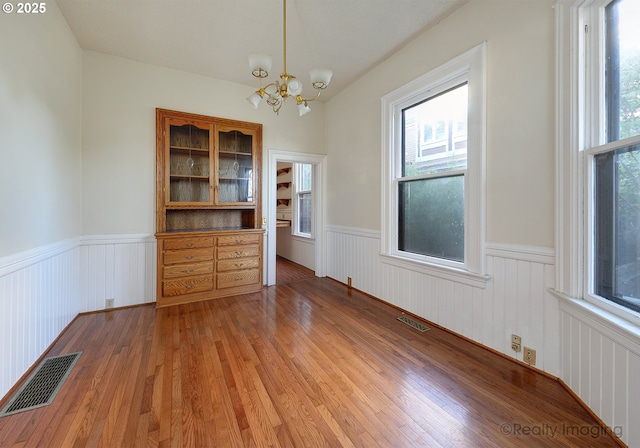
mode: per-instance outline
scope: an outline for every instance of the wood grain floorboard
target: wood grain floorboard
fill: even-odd
[[[315,277],[315,273],[314,271],[292,261],[277,255],[276,260],[276,284],[288,283],[291,282]]]
[[[308,278],[267,288],[258,293],[157,309],[152,305],[79,316],[53,346],[47,356],[84,351],[52,405],[0,418],[0,447],[392,447],[612,447],[619,446],[558,382],[436,327],[422,333],[396,320],[398,310],[329,279]]]

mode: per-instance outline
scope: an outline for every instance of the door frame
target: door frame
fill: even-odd
[[[267,187],[267,229],[266,236],[267,240],[266,249],[266,284],[270,286],[276,284],[276,249],[277,177],[277,162],[313,164],[314,168],[313,187],[313,215],[315,250],[315,276],[320,277],[326,276],[326,263],[325,234],[326,218],[325,207],[326,165],[326,156],[323,155],[268,149],[268,167],[266,175]]]

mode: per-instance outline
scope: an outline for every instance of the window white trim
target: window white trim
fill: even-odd
[[[592,294],[593,272],[593,198],[593,157],[598,154],[639,141],[638,137],[605,144],[604,126],[605,116],[604,79],[602,63],[605,54],[603,37],[604,9],[611,0],[558,0],[554,6],[556,13],[556,222],[556,293],[566,296],[587,301],[604,310],[635,324],[640,324],[640,314],[606,299]]]
[[[389,93],[382,97],[382,195],[381,252],[390,260],[402,260],[407,263],[413,263],[430,274],[440,276],[448,269],[457,276],[468,274],[473,281],[486,281],[484,248],[485,236],[485,186],[486,72],[486,43],[482,43],[439,67]],[[437,258],[407,256],[407,253],[398,251],[398,207],[396,175],[400,161],[397,149],[401,144],[401,135],[397,135],[395,122],[400,119],[397,112],[400,107],[416,103],[432,90],[440,90],[446,86],[453,86],[460,83],[461,79],[467,81],[469,92],[469,107],[467,169],[465,175],[465,263],[449,262]]]

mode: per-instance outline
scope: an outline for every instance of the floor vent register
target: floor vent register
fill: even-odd
[[[1,417],[49,405],[53,400],[76,363],[82,352],[46,358],[39,366],[0,413]]]

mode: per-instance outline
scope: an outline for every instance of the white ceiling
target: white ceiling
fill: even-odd
[[[266,53],[273,57],[273,67],[268,80],[274,81],[283,69],[282,0],[56,0],[59,7],[82,48],[143,62],[257,87],[257,80],[250,74],[247,59],[249,53]],[[309,69],[316,67],[326,67],[333,70],[333,79],[323,98],[328,99],[419,34],[462,5],[468,0],[288,0],[287,5],[287,71],[296,76],[306,85],[305,96],[310,96]]]

